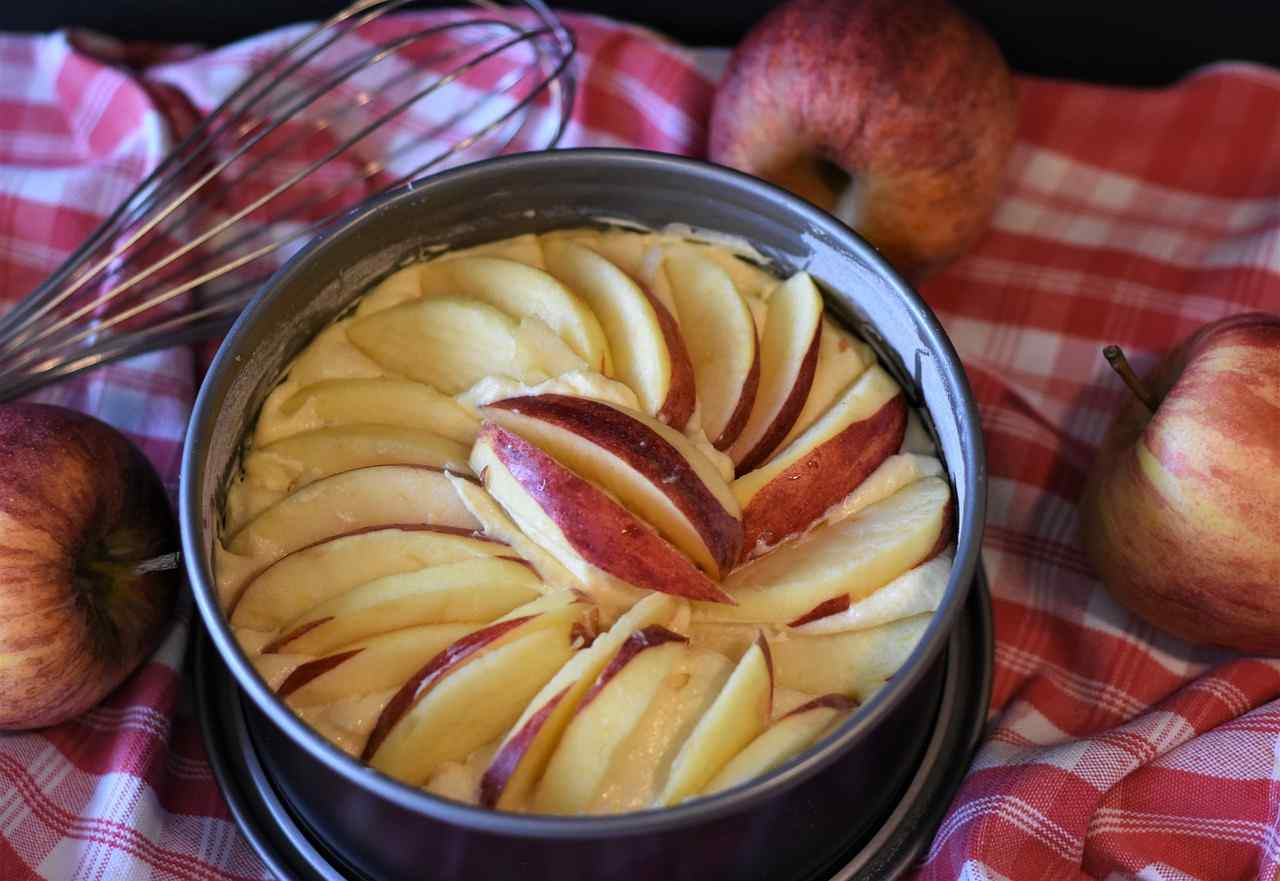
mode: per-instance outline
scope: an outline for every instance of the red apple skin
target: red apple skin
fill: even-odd
[[[805,404],[815,376],[822,335],[822,324],[820,319],[812,341],[802,361],[795,380],[785,401],[766,431],[735,467],[735,473],[740,476],[754,469],[766,461],[794,426]]]
[[[1280,505],[1280,316],[1254,313],[1231,317],[1202,327],[1169,356],[1146,383],[1160,403],[1154,416],[1135,398],[1117,416],[1092,466],[1081,504],[1083,544],[1096,570],[1117,601],[1159,628],[1185,639],[1258,654],[1280,654]]]
[[[558,527],[570,545],[590,563],[636,587],[707,601],[734,605],[734,600],[654,531],[593,484],[580,477],[529,442],[494,423],[485,422],[476,443],[490,443],[498,460],[508,469],[515,480]]]
[[[406,681],[383,709],[371,732],[362,755],[362,761],[369,762],[393,728],[407,712],[446,676],[457,669],[467,660],[509,632],[527,622],[533,615],[502,620],[462,637],[433,657],[415,674]]]
[[[549,718],[572,688],[572,684],[566,686],[549,700],[532,715],[518,733],[504,743],[482,776],[479,786],[479,805],[488,808],[496,808],[503,793],[525,754]]]
[[[759,345],[757,345],[752,365],[744,382],[735,408],[720,435],[712,441],[714,447],[723,452],[730,448],[747,424],[758,389],[760,376],[760,364]]]
[[[678,431],[683,431],[692,415],[696,405],[696,392],[692,363],[676,320],[662,302],[644,286],[637,284],[654,310],[666,344],[671,364],[671,383],[667,396],[655,417]]]
[[[779,474],[749,499],[743,510],[744,541],[741,552],[744,561],[754,555],[761,542],[771,547],[789,536],[802,532],[859,485],[887,458],[900,448],[905,434],[907,411],[904,395],[898,394],[869,417],[850,425]]]
[[[830,708],[842,712],[847,712],[860,707],[859,702],[842,694],[830,693],[819,696],[792,710],[780,718],[784,719],[799,715],[820,708]]]
[[[284,698],[306,685],[313,680],[361,653],[364,648],[356,648],[313,660],[302,664],[293,671],[277,689],[278,696]]]
[[[934,544],[922,559],[915,563],[912,568],[921,566],[929,562],[953,545],[955,540],[955,506],[954,497],[949,498],[943,511],[940,532]],[[852,603],[850,595],[846,593],[837,596],[820,603],[810,610],[789,622],[787,627],[798,627],[846,611]]]
[[[653,624],[645,627],[633,633],[628,637],[608,664],[599,674],[580,702],[574,714],[580,714],[598,695],[609,682],[638,655],[645,650],[673,642],[688,643],[688,638],[660,625]]]
[[[134,575],[132,565],[178,550],[178,541],[171,510],[161,481],[146,458],[118,431],[92,417],[52,405],[19,403],[0,406],[0,731],[51,726],[85,712],[118,686],[156,647],[169,621],[179,584],[177,569]]]
[[[737,560],[743,545],[743,524],[720,503],[677,449],[642,423],[603,403],[585,398],[552,394],[498,400],[489,406],[529,416],[586,438],[621,459],[656,485],[666,488],[671,501],[693,524],[722,572],[727,572]]]
[[[998,195],[1017,128],[1017,88],[997,46],[979,26],[945,0],[789,0],[761,20],[736,49],[714,100],[708,151],[712,160],[767,178],[806,195],[826,189],[812,166],[802,182],[786,170],[798,159],[826,160],[848,172],[860,190],[860,208],[852,224],[905,275],[916,279],[966,251],[983,232]]]
[[[799,627],[805,624],[846,611],[850,605],[850,594],[842,594],[820,603],[808,612],[787,623],[787,627]]]

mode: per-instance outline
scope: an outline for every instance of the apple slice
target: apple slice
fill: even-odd
[[[553,625],[527,632],[527,624],[549,613],[529,619],[510,619],[471,634],[440,653],[402,687],[385,707],[367,741],[362,758],[376,770],[415,786],[422,785],[443,762],[462,760],[475,749],[501,736],[513,724],[529,701],[572,654],[572,617],[561,617]]]
[[[780,285],[769,296],[766,322],[760,343],[760,378],[755,400],[745,426],[728,451],[741,475],[755,468],[766,459],[793,427],[805,403],[812,384],[820,349],[823,311],[823,299],[809,276],[801,271]]]
[[[582,812],[601,788],[619,747],[636,727],[677,662],[686,651],[686,638],[660,626],[652,625],[632,633],[586,691],[552,755],[533,797],[533,809],[540,813],[573,814]]]
[[[665,786],[655,802],[656,806],[672,806],[698,793],[728,762],[767,726],[772,714],[773,672],[769,645],[761,633],[742,657],[720,693],[685,741],[672,764]]]
[[[798,633],[806,635],[819,635],[872,628],[906,618],[936,611],[946,590],[952,566],[952,553],[948,550],[900,576],[856,603],[850,603],[847,594],[842,596],[845,607],[832,609],[825,614],[812,612],[791,623],[791,627]]]
[[[253,450],[244,459],[242,484],[228,497],[226,529],[232,531],[283,497],[316,481],[335,474],[369,466],[394,464],[419,465],[470,473],[467,463],[469,448],[450,439],[421,430],[381,425],[347,425],[301,433]]]
[[[543,394],[557,394],[592,398],[635,410],[640,408],[639,400],[627,385],[590,370],[578,370],[565,373],[535,385],[526,385],[504,377],[487,377],[457,397],[457,401],[464,406],[477,411],[488,404],[509,398],[533,396]]]
[[[830,523],[838,522],[854,515],[866,508],[891,496],[912,483],[928,477],[939,477],[945,474],[941,462],[934,457],[908,453],[899,453],[885,459],[864,481],[825,513],[823,519]]]
[[[423,261],[418,261],[392,273],[363,297],[361,302],[362,314],[367,314],[423,297]],[[480,257],[496,257],[515,261],[540,269],[545,269],[537,234],[526,234],[445,253],[431,260],[444,261]]]
[[[541,595],[538,577],[524,562],[496,556],[433,566],[406,573],[386,576],[360,585],[313,608],[283,627],[280,638],[263,650],[322,655],[338,647],[385,632],[412,625],[489,621]]]
[[[627,758],[617,760],[610,766],[605,783],[584,810],[591,814],[631,812],[649,808],[660,791],[675,757],[693,729],[719,695],[734,669],[735,662],[716,652],[698,649],[691,644],[686,655],[674,669],[631,734],[619,747],[619,755]]]
[[[663,266],[676,308],[681,330],[687,342],[695,376],[702,426],[716,448],[724,450],[729,448],[745,428],[756,397],[760,374],[760,363],[755,324],[749,308],[729,277],[718,265],[694,252],[667,255]]]
[[[876,363],[876,355],[870,346],[852,336],[825,314],[822,321],[822,337],[813,382],[803,408],[794,425],[778,446],[784,448],[822,416],[842,392],[867,369]]]
[[[441,470],[420,466],[386,465],[358,469],[324,478],[278,501],[233,534],[226,547],[230,553],[255,559],[264,567],[289,553],[322,540],[363,528],[408,525],[451,527],[467,535],[480,527],[478,522],[463,505]]]
[[[274,633],[307,610],[359,585],[382,577],[414,571],[425,567],[471,559],[513,554],[513,548],[499,541],[421,526],[396,526],[357,532],[326,540],[287,555],[253,577],[229,612],[231,624],[235,627]]]
[[[389,370],[434,387],[450,395],[461,393],[485,376],[497,374],[528,382],[538,382],[550,376],[546,359],[527,336],[520,334],[520,322],[492,305],[458,297],[440,297],[409,302],[352,320],[346,331],[354,346]]]
[[[839,693],[865,703],[905,662],[919,641],[932,619],[932,614],[923,614],[870,629],[810,637],[793,636],[771,643],[778,686],[816,693]]]
[[[941,478],[926,478],[910,485],[885,500],[844,521],[819,527],[801,541],[787,544],[731,573],[724,583],[725,590],[736,600],[737,606],[698,603],[694,613],[709,620],[782,623],[796,620],[821,604],[846,593],[854,603],[943,550],[951,541],[952,505],[950,487]]]
[[[544,253],[558,241],[571,241],[590,248],[606,259],[639,284],[646,285],[653,281],[654,273],[660,262],[660,254],[655,253],[654,245],[658,237],[652,233],[617,229],[593,230],[579,228],[552,231],[541,234],[540,239]]]
[[[586,692],[609,662],[633,634],[650,626],[668,624],[677,612],[677,601],[672,597],[654,593],[642,600],[620,618],[588,648],[572,657],[529,704],[495,753],[480,782],[479,801],[482,806],[506,809],[521,803],[544,770],[552,752]]]
[[[311,660],[295,668],[276,690],[280,698],[287,698],[290,706],[297,708],[331,703],[360,695],[397,688],[425,664],[450,645],[485,625],[475,622],[466,622],[406,627],[346,646],[329,655]]]
[[[736,663],[755,642],[760,633],[764,632],[767,640],[775,640],[782,627],[778,625],[763,625],[747,623],[708,620],[698,615],[694,615],[687,630],[691,644],[695,650],[716,653]]]
[[[393,272],[376,285],[361,298],[361,306],[365,313],[389,307],[422,297],[422,289],[419,276],[420,263],[415,262]]]
[[[533,233],[527,233],[516,236],[482,243],[470,247],[448,252],[438,259],[449,260],[481,256],[505,258],[541,269],[545,268],[539,236]]]
[[[900,388],[878,364],[863,373],[810,429],[774,455],[767,463],[735,480],[733,490],[742,508],[745,537],[742,558],[747,559],[760,555],[787,538],[802,533],[859,484],[899,448],[904,434],[907,408]]]
[[[590,399],[559,395],[542,395],[497,401],[482,410],[483,416],[525,439],[581,477],[600,486],[654,528],[714,578],[720,578],[735,563],[742,546],[742,531],[737,500],[719,473],[684,436],[646,415]]]
[[[696,400],[695,375],[679,326],[665,307],[610,261],[588,247],[566,239],[551,239],[544,243],[543,250],[549,272],[585,301],[600,321],[609,345],[615,375],[635,391],[644,410],[677,429],[683,429],[693,412]]]
[[[472,451],[471,464],[486,488],[525,533],[584,581],[590,580],[590,570],[597,568],[632,586],[714,603],[729,601],[725,593],[650,527],[595,485],[577,475],[526,440],[494,423],[485,423]]]
[[[489,305],[516,319],[531,317],[543,322],[593,369],[609,374],[612,367],[608,344],[598,319],[584,303],[556,279],[539,269],[511,259],[489,256],[473,256],[431,261],[417,267],[422,294],[425,299],[461,297]],[[383,310],[380,302],[364,301],[356,312],[358,317],[375,314]]]
[[[472,443],[479,426],[478,421],[452,398],[427,385],[409,380],[385,378],[373,379],[329,379],[308,385],[286,398],[269,418],[260,418],[255,439],[255,444],[268,445],[288,436],[321,429],[357,424],[377,424],[429,431],[468,446]]]
[[[450,480],[466,506],[481,523],[487,536],[510,545],[517,555],[530,563],[538,573],[543,583],[556,588],[578,590],[587,594],[591,600],[612,613],[628,609],[646,596],[646,592],[625,584],[602,570],[591,567],[583,567],[583,578],[572,572],[528,536],[513,522],[485,489],[461,477],[449,475]]]
[[[839,694],[828,694],[819,697],[797,708],[776,721],[735,756],[710,780],[702,791],[702,795],[711,795],[755,779],[800,754],[811,746],[842,716],[850,712],[858,706],[857,702]]]
[[[245,459],[244,468],[247,478],[270,488],[288,492],[327,476],[372,465],[393,464],[423,465],[467,474],[469,446],[423,429],[375,424],[352,424],[319,429],[299,434],[253,449]]]

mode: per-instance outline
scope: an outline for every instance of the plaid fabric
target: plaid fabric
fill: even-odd
[[[922,288],[961,352],[980,402],[991,461],[990,517],[985,552],[993,583],[997,633],[996,676],[989,735],[917,874],[918,879],[1196,878],[1211,881],[1276,877],[1280,859],[1280,670],[1276,663],[1189,647],[1128,616],[1100,588],[1079,548],[1074,503],[1092,452],[1125,392],[1098,355],[1101,343],[1121,342],[1140,369],[1204,321],[1248,309],[1280,308],[1280,73],[1252,66],[1220,64],[1160,91],[1120,90],[1024,79],[1022,134],[992,231],[974,252]],[[209,770],[181,676],[192,611],[184,605],[156,656],[99,707],[63,727],[0,738],[0,879],[259,879],[266,871],[235,829]],[[225,94],[253,57],[283,39],[276,33],[214,52],[115,43],[88,35],[0,36],[0,302],[19,298],[47,275],[168,149],[174,137]],[[573,16],[581,47],[581,92],[565,145],[624,145],[702,155],[709,102],[724,52],[689,52],[641,30],[585,16]],[[121,428],[147,452],[174,491],[183,431],[209,346],[136,357],[34,396],[91,412]]]

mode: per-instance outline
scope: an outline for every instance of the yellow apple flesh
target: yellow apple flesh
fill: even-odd
[[[498,557],[489,557],[431,566],[411,572],[389,575],[363,584],[314,607],[283,627],[281,637],[264,650],[321,655],[346,644],[403,627],[427,624],[488,621],[540,596],[538,576],[524,562]]]
[[[378,465],[419,465],[469,474],[467,446],[424,430],[376,424],[338,426],[298,434],[250,451],[243,461],[243,488],[228,501],[226,529],[232,531],[283,497],[316,481],[342,472]]]
[[[373,767],[395,778],[421,784],[444,762],[462,760],[475,749],[501,736],[518,718],[523,708],[572,653],[579,630],[587,619],[591,608],[567,595],[546,596],[513,610],[498,621],[464,636],[432,658],[403,684],[382,710],[366,742],[362,758]]]
[[[450,397],[427,385],[409,380],[388,378],[327,379],[308,385],[287,397],[268,418],[260,418],[255,440],[255,444],[266,445],[296,434],[356,424],[379,424],[433,432],[461,444],[471,444],[479,427],[479,422]]]
[[[432,658],[464,636],[485,626],[479,622],[411,626],[378,635],[340,648],[332,654],[311,660],[296,667],[275,689],[294,708],[326,704],[365,694],[397,688]]]
[[[552,334],[540,336],[529,333],[529,327],[496,308],[479,301],[453,296],[412,301],[354,319],[347,327],[347,334],[353,344],[383,367],[454,396],[486,377],[497,374],[529,383],[539,382],[562,370],[585,365]]]
[[[876,363],[876,356],[870,346],[852,336],[824,314],[818,356],[813,381],[803,407],[792,428],[779,444],[778,449],[786,448],[793,440],[821,417],[844,391],[866,370]]]
[[[522,801],[540,777],[563,732],[587,692],[605,667],[633,634],[649,626],[669,624],[679,604],[673,597],[654,593],[639,602],[585,650],[576,653],[527,706],[494,755],[480,782],[479,802],[484,806],[508,809]]]
[[[689,735],[672,764],[668,779],[655,803],[661,806],[675,805],[699,792],[732,758],[767,726],[772,713],[773,669],[769,646],[762,634],[758,635],[753,645],[744,654],[720,693]]]
[[[385,465],[358,469],[324,478],[280,500],[234,533],[226,544],[228,553],[251,558],[264,566],[296,550],[328,538],[364,528],[412,525],[448,527],[468,534],[481,526],[463,505],[442,471],[422,466]]]
[[[760,378],[751,412],[742,431],[728,450],[740,475],[761,464],[791,430],[803,408],[813,382],[822,336],[823,300],[807,273],[795,274],[770,294],[764,330],[760,340]]]
[[[514,319],[533,318],[545,324],[593,369],[606,374],[611,372],[612,364],[605,335],[597,318],[581,300],[550,275],[533,266],[503,257],[478,255],[431,261],[416,267],[422,297],[426,299],[463,297],[496,308]],[[360,303],[356,316],[371,315],[389,308],[396,308],[397,299],[368,297]]]
[[[260,572],[247,584],[229,612],[232,626],[260,632],[276,631],[309,609],[359,585],[383,577],[462,560],[511,554],[514,549],[498,541],[427,527],[396,527],[370,529],[329,539],[291,553]]]
[[[678,429],[683,429],[694,409],[696,399],[694,370],[679,327],[668,311],[629,276],[608,260],[588,247],[565,239],[551,239],[542,244],[549,272],[585,301],[599,320],[607,338],[615,375],[636,392],[645,411]]]
[[[738,605],[696,603],[695,614],[708,620],[772,623],[790,622],[805,615],[820,604],[845,594],[857,601],[940,552],[951,542],[951,495],[949,485],[939,478],[928,478],[912,484],[887,499],[846,520],[817,528],[801,541],[785,544],[771,553],[735,570],[722,585]]]
[[[655,624],[632,633],[609,663],[599,674],[581,700],[558,745],[534,794],[533,805],[538,812],[560,814],[579,813],[588,805],[603,784],[619,746],[635,728],[679,658],[687,651],[685,638]]]
[[[790,537],[802,533],[823,516],[829,508],[868,478],[901,444],[905,430],[906,404],[900,388],[878,364],[863,373],[818,421],[760,467],[736,479],[732,488],[742,506],[744,535],[743,559],[757,556]]]
[[[750,309],[726,272],[715,263],[695,252],[668,255],[662,264],[692,361],[703,430],[718,450],[728,449],[746,426],[758,389],[760,373],[759,349],[754,321]]]
[[[857,707],[857,703],[841,695],[832,694],[819,697],[794,710],[771,724],[768,728],[730,760],[707,784],[701,794],[710,795],[749,782],[795,757],[815,743],[839,718]]]

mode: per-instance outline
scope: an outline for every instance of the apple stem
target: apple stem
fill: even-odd
[[[1110,365],[1121,378],[1134,395],[1153,415],[1156,411],[1159,404],[1147,387],[1137,375],[1119,346],[1114,344],[1104,347],[1103,354]]]
[[[156,556],[139,562],[130,567],[132,574],[139,575],[179,568],[181,557],[181,553],[176,551]]]

